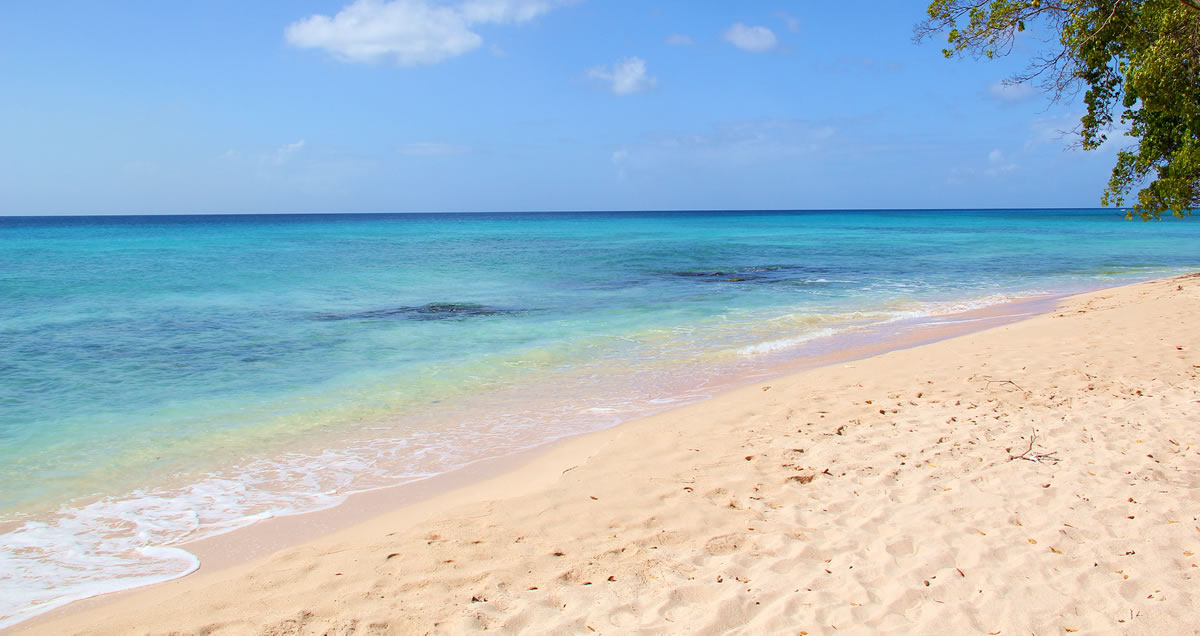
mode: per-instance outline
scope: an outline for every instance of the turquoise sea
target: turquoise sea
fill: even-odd
[[[1087,290],[1200,269],[1200,222],[1129,222],[1112,210],[948,210],[944,211],[730,212],[203,216],[0,218],[0,628],[77,598],[183,575],[197,564],[179,543],[246,525],[257,519],[333,506],[349,493],[409,481],[704,397],[744,376],[796,360],[825,339],[886,323],[942,315],[1018,298]]]

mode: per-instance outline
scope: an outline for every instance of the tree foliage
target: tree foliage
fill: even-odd
[[[1044,52],[1033,58],[1025,71],[1007,80],[1014,83],[1036,82],[1056,100],[1083,90],[1087,109],[1078,131],[1083,148],[1091,150],[1104,144],[1116,121],[1128,127],[1127,134],[1135,143],[1120,151],[1102,200],[1104,205],[1124,206],[1126,197],[1136,190],[1136,201],[1127,215],[1156,220],[1163,212],[1185,217],[1200,206],[1200,0],[932,0],[926,19],[914,28],[917,41],[945,32],[947,45],[945,57],[970,56],[989,58],[1011,54],[1015,40],[1030,26],[1051,34]]]

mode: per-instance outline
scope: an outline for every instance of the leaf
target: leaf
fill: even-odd
[[[1115,165],[1100,199],[1103,206],[1123,206],[1126,195],[1137,201],[1124,211],[1127,219],[1155,220],[1165,213],[1183,217],[1200,208],[1200,158],[1194,141],[1200,137],[1200,120],[1195,116],[1200,106],[1200,91],[1196,90],[1195,51],[1200,35],[1199,4],[1194,0],[1151,2],[1066,2],[1044,3],[1039,0],[930,0],[926,19],[915,27],[919,38],[945,32],[944,56],[1002,57],[1012,53],[1019,33],[1042,25],[1054,46],[1032,60],[1019,79],[1040,77],[1054,101],[1082,87],[1087,113],[1081,118],[1080,141],[1084,150],[1100,148],[1116,120],[1126,125],[1133,145],[1115,154]]]

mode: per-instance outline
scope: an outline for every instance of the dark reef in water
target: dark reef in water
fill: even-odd
[[[526,313],[527,310],[521,310],[495,307],[471,303],[430,303],[419,306],[407,306],[347,313],[327,313],[314,316],[318,320],[332,321],[347,320],[393,320],[397,319],[410,320],[450,320],[480,317],[512,315]]]
[[[772,265],[770,266],[755,266],[719,271],[680,271],[668,272],[672,276],[690,278],[710,282],[762,282],[766,283],[794,281],[796,275],[822,275],[834,273],[838,273],[838,268],[788,265]]]
[[[714,271],[716,272],[673,272],[674,276],[702,279],[710,281],[739,282],[764,279],[765,277],[759,275],[730,272]]]

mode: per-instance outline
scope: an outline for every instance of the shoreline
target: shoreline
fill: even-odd
[[[731,402],[750,393],[756,383],[794,382],[798,376],[819,371],[831,371],[839,364],[850,367],[849,362],[877,359],[883,355],[988,332],[1007,325],[1023,324],[1055,312],[1062,303],[1076,303],[1105,292],[1165,283],[1170,278],[1105,288],[1072,296],[1025,299],[900,326],[859,348],[831,346],[836,352],[794,361],[760,373],[750,374],[706,400],[627,421],[610,428],[557,440],[515,454],[479,461],[459,469],[414,482],[352,494],[342,504],[323,510],[268,519],[227,533],[179,545],[199,557],[202,565],[197,572],[172,581],[85,599],[28,619],[8,629],[37,631],[44,626],[70,620],[111,604],[133,601],[145,594],[170,594],[162,590],[179,583],[215,577],[234,578],[247,575],[254,563],[268,558],[273,553],[306,550],[310,546],[404,513],[415,519],[402,525],[410,528],[451,508],[482,502],[495,503],[540,491],[575,467],[562,468],[566,463],[590,456],[588,445],[606,445],[605,438],[625,436],[630,428],[648,428],[653,421],[674,419],[717,401]]]
[[[630,423],[709,401],[759,382],[833,365],[860,360],[890,352],[917,347],[1048,313],[1067,295],[1049,295],[1016,300],[936,318],[966,318],[980,323],[955,327],[916,320],[917,326],[886,325],[897,329],[854,347],[828,346],[831,352],[805,357],[733,379],[712,395],[693,402],[684,402],[650,414],[637,416],[599,430],[572,434],[507,454],[478,460],[445,472],[399,484],[349,493],[344,501],[329,508],[268,518],[250,525],[175,546],[189,551],[200,560],[200,566],[194,573],[218,571],[346,529],[388,512],[423,502],[506,475],[572,441],[604,433]],[[856,334],[839,334],[831,339],[845,338],[853,341]]]
[[[477,460],[441,473],[398,484],[347,493],[343,501],[325,508],[269,517],[213,535],[181,543],[155,547],[183,550],[196,559],[197,567],[177,577],[77,599],[32,616],[0,631],[27,627],[103,605],[126,596],[189,577],[222,571],[275,552],[316,540],[392,511],[424,502],[510,473],[564,444],[713,399],[753,383],[923,345],[1025,319],[1053,311],[1057,303],[1071,294],[1053,294],[1024,297],[959,312],[902,319],[846,331],[807,342],[795,349],[809,352],[750,372],[724,378],[713,393],[698,400],[675,403],[665,408],[649,411],[595,431],[573,433],[506,454]]]

